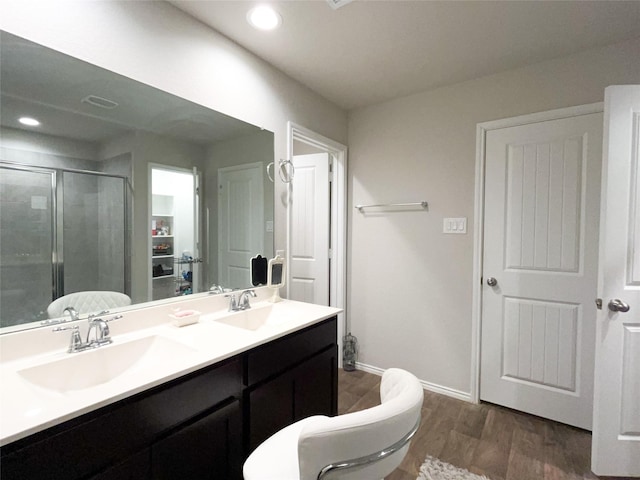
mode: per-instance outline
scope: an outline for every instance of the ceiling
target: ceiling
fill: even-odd
[[[540,1],[511,0],[501,1],[403,1],[399,0],[355,1],[334,11],[325,0],[287,1],[270,1],[283,18],[282,28],[271,32],[255,31],[246,21],[246,12],[257,3],[252,1],[170,0],[173,5],[218,31],[342,108],[348,110],[377,103],[394,98],[476,78],[640,36],[640,1]]]
[[[49,135],[88,142],[101,143],[138,130],[143,130],[201,145],[205,145],[255,132],[256,127],[122,76],[5,32],[0,33],[0,126],[31,131]],[[98,108],[81,100],[90,94],[116,102],[118,106],[111,110]],[[18,118],[25,115],[35,117],[43,123],[35,130],[18,124]]]

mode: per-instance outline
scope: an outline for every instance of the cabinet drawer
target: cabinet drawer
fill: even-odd
[[[290,368],[296,364],[329,346],[337,342],[337,317],[333,317],[320,323],[307,328],[299,332],[295,332],[249,352],[247,356],[247,365],[245,382],[247,386],[253,385],[273,375]]]
[[[134,396],[7,446],[2,449],[1,474],[2,480],[21,479],[55,479],[66,480],[85,477],[115,463],[150,444],[159,435],[226,399],[240,396],[242,367],[239,358],[195,373]]]

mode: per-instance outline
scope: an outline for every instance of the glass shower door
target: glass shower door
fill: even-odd
[[[33,169],[27,170],[2,166],[0,170],[0,326],[5,327],[47,318],[46,308],[54,297],[54,250],[55,232],[54,215],[55,199],[53,195],[56,178],[54,171]]]
[[[126,253],[125,182],[123,178],[64,171],[63,176],[63,224],[64,294],[91,290],[114,291],[126,293],[125,278],[125,267]]]

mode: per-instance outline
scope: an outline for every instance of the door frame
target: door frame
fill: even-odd
[[[476,156],[475,179],[474,214],[473,278],[472,307],[471,356],[471,371],[470,400],[474,403],[480,403],[480,373],[482,313],[482,283],[484,244],[484,198],[485,176],[485,154],[486,136],[489,131],[506,128],[603,112],[604,108],[604,102],[596,103],[564,108],[479,123],[476,129]]]
[[[307,144],[321,151],[329,153],[334,159],[332,175],[330,208],[331,216],[331,238],[332,254],[330,260],[330,306],[340,308],[344,311],[338,315],[338,327],[339,365],[342,365],[342,337],[346,332],[346,321],[347,303],[346,280],[347,226],[347,200],[346,196],[347,146],[339,143],[293,122],[289,121],[287,125],[287,159],[293,159],[294,140]],[[287,209],[286,252],[287,264],[290,260],[292,211],[291,207],[292,189],[290,183],[287,187]],[[288,297],[289,291],[289,283],[287,280],[286,291]]]

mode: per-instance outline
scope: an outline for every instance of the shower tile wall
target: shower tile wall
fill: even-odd
[[[99,226],[99,178],[89,175],[64,172],[64,183],[64,290],[65,294],[86,290],[99,290],[98,272],[99,264],[99,241],[100,237]]]
[[[123,180],[106,177],[97,179],[99,184],[98,193],[99,197],[98,210],[99,224],[97,228],[99,233],[97,257],[99,274],[97,281],[100,290],[124,291],[124,277],[125,231],[123,184]]]
[[[104,238],[112,238],[110,245],[116,246],[112,250],[114,256],[109,257],[106,252],[107,248],[100,250],[99,266],[101,272],[110,270],[112,278],[99,281],[104,290],[105,289],[127,292],[131,292],[131,275],[124,277],[125,265],[131,265],[130,252],[125,252],[125,238],[133,238],[132,214],[127,218],[128,224],[124,226],[124,212],[122,208],[125,195],[127,199],[126,204],[130,207],[132,203],[132,191],[129,184],[122,182],[116,183],[109,181],[109,195],[104,194],[110,199],[101,200],[101,204],[112,205],[109,209],[112,213],[107,221],[103,223],[103,229],[108,229],[108,236],[106,230]],[[132,178],[132,153],[126,153],[102,161],[102,172]],[[123,235],[123,229],[126,229],[126,235]],[[112,288],[118,284],[120,288]]]
[[[46,308],[52,299],[52,199],[50,174],[3,169],[0,176],[0,328],[47,318]],[[64,176],[64,261],[65,293],[86,290],[103,290],[130,291],[130,281],[124,281],[125,257],[123,194],[124,182],[120,180],[66,172]],[[65,156],[0,147],[0,158],[7,161],[37,166],[94,170],[99,166],[106,173],[131,176],[131,154],[126,154],[101,162],[63,157]],[[131,224],[127,230],[131,232]]]
[[[52,290],[52,199],[51,192],[52,178],[50,174],[21,171],[2,168],[0,175],[0,266],[0,327],[33,321],[42,318],[46,318],[46,307],[51,300]]]

